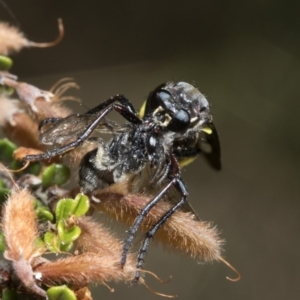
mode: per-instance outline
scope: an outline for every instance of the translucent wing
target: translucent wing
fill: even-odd
[[[60,119],[47,119],[43,121],[44,125],[43,124],[40,130],[40,141],[44,144],[65,144],[75,139],[83,134],[87,127],[91,124],[98,118],[98,114],[90,115],[92,114],[73,114],[68,117]],[[115,122],[106,118],[104,118],[98,125],[95,131],[97,133],[111,134],[122,127]],[[49,123],[46,122],[49,121]]]
[[[192,132],[188,135],[180,139],[175,140],[173,144],[173,152],[177,159],[181,168],[182,168],[191,163],[199,156],[197,155],[203,155],[212,168],[216,170],[221,170],[221,150],[219,138],[217,131],[213,123],[209,123],[199,132]]]
[[[206,127],[210,130],[202,131],[199,141],[199,147],[202,153],[208,162],[213,168],[217,170],[221,170],[221,148],[218,133],[213,123],[209,123]]]

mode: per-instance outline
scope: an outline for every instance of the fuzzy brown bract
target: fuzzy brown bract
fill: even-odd
[[[5,239],[6,247],[4,254],[5,259],[12,261],[12,268],[15,274],[26,288],[39,295],[45,297],[47,293],[37,285],[35,281],[32,264],[35,258],[40,256],[45,250],[37,245],[39,235],[37,225],[37,218],[34,209],[34,199],[30,192],[26,189],[15,188],[12,191],[10,196],[3,207],[1,225]]]

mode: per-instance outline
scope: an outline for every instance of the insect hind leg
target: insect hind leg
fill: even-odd
[[[114,110],[121,114],[125,119],[132,123],[139,124],[142,122],[137,115],[132,105],[128,100],[128,99],[121,95],[117,95],[112,97],[105,101],[101,104],[87,112],[88,115],[98,114],[97,118],[86,128],[82,135],[81,135],[74,141],[63,146],[39,155],[28,155],[24,157],[23,161],[38,161],[48,159],[58,155],[62,155],[70,151],[79,146],[86,140],[87,140],[92,133],[97,127],[105,116],[111,111]],[[51,123],[55,123],[60,120],[55,118],[51,118],[43,124],[41,125],[43,126],[47,124],[47,122]]]
[[[181,198],[179,202],[163,215],[159,221],[146,233],[144,240],[138,254],[137,263],[136,267],[138,269],[135,274],[134,282],[137,283],[140,277],[140,273],[139,269],[141,269],[144,262],[144,258],[147,252],[150,240],[155,234],[162,225],[181,207],[186,201],[188,194],[186,187],[179,175],[178,178],[174,178],[172,182],[179,191],[181,194]]]
[[[125,265],[127,257],[128,252],[131,246],[133,240],[142,222],[149,212],[162,198],[167,192],[174,184],[175,178],[174,178],[143,208],[140,212],[131,228],[130,227],[129,234],[125,240],[121,259],[121,264],[122,268]]]

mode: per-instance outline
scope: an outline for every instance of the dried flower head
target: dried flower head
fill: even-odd
[[[0,54],[5,55],[7,55],[12,52],[17,52],[28,45],[28,41],[20,31],[15,27],[8,25],[10,24],[4,23],[0,23],[0,41],[1,39],[0,48]]]
[[[45,146],[40,144],[38,137],[38,124],[27,114],[25,109],[22,105],[19,100],[14,100],[10,99],[6,96],[0,95],[0,125],[3,130],[3,133],[12,141],[19,145],[26,147],[37,148],[35,149],[45,150]]]
[[[69,78],[62,79],[55,84],[52,89],[53,93],[50,91],[44,91],[32,85],[22,82],[18,82],[15,76],[5,72],[0,72],[0,84],[10,87],[16,90],[20,100],[15,99],[11,99],[6,95],[0,95],[0,125],[3,129],[4,134],[17,144],[26,147],[46,151],[46,146],[40,143],[38,138],[39,134],[38,126],[40,121],[46,118],[50,118],[54,117],[59,118],[63,118],[70,115],[72,111],[64,105],[65,100],[80,101],[76,98],[71,96],[64,96],[64,93],[71,88],[78,88],[78,85]],[[75,151],[73,156],[76,157]]]
[[[79,86],[70,78],[63,78],[55,83],[49,91],[54,95],[51,97],[51,101],[46,101],[46,99],[42,97],[37,97],[34,102],[35,107],[37,111],[36,117],[40,121],[47,118],[57,117],[55,118],[63,118],[69,116],[72,112],[72,110],[64,105],[65,101],[75,101],[80,102],[80,99],[73,96],[68,95],[64,95],[66,91],[72,88],[75,89],[79,89]]]
[[[25,38],[24,34],[15,27],[10,25],[6,23],[0,23],[0,54],[7,55],[13,52],[19,52],[22,48],[27,47],[51,47],[57,45],[62,39],[64,35],[64,29],[61,18],[58,20],[59,34],[57,39],[52,42],[44,43],[36,43],[29,40]]]

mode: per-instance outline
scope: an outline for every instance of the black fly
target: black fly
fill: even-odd
[[[151,92],[142,108],[139,116],[131,103],[123,95],[116,95],[83,114],[74,114],[65,118],[52,118],[43,120],[40,125],[40,141],[45,144],[58,144],[59,146],[45,153],[38,155],[29,155],[25,157],[26,161],[44,160],[67,152],[82,145],[86,140],[95,139],[93,135],[94,131],[111,134],[113,138],[106,143],[98,137],[98,147],[88,153],[82,158],[79,169],[79,182],[82,192],[89,193],[115,183],[124,181],[133,182],[132,187],[134,193],[143,189],[155,191],[156,195],[140,212],[131,228],[125,241],[121,261],[122,267],[126,262],[126,258],[134,237],[142,222],[149,212],[161,199],[170,194],[170,190],[177,192],[177,200],[173,207],[163,215],[160,219],[146,234],[138,254],[137,263],[137,268],[141,269],[149,242],[156,232],[173,214],[176,210],[186,208],[191,209],[187,201],[188,192],[180,173],[180,167],[192,161],[199,153],[203,153],[210,164],[217,170],[221,168],[220,155],[220,146],[217,132],[213,124],[208,101],[194,86],[184,82],[169,82],[159,86]],[[104,117],[113,110],[122,115],[127,121],[124,125],[120,125]],[[135,281],[139,280],[140,272],[136,271]]]

